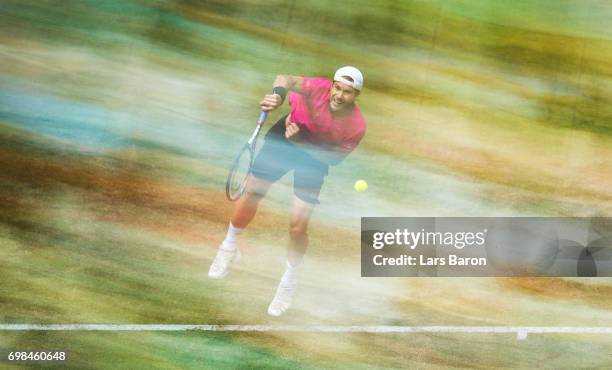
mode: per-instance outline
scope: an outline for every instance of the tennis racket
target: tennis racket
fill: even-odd
[[[248,176],[251,172],[251,168],[253,164],[257,140],[263,124],[267,117],[267,112],[262,111],[259,118],[258,123],[250,138],[240,151],[231,168],[226,183],[226,195],[229,201],[235,201],[241,197],[246,187]]]

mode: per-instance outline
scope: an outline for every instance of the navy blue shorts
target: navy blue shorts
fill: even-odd
[[[313,204],[319,204],[318,197],[325,178],[328,173],[328,165],[314,158],[304,151],[286,139],[285,134],[285,122],[286,116],[284,116],[269,130],[265,136],[265,141],[262,148],[256,157],[251,172],[254,177],[268,181],[272,183],[277,181],[283,176],[290,171],[294,170],[294,192],[297,197],[306,202]]]

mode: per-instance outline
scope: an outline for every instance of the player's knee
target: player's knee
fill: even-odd
[[[252,201],[258,201],[265,197],[270,185],[266,182],[255,178],[251,178],[245,190],[245,195]]]
[[[308,239],[308,236],[306,228],[300,225],[291,225],[289,231],[290,238],[294,241],[303,241]]]
[[[266,191],[262,189],[254,188],[246,188],[245,193],[246,197],[251,201],[257,202],[264,198],[266,194]]]

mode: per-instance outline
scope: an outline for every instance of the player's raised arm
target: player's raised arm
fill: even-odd
[[[288,92],[291,91],[301,93],[303,84],[304,78],[300,76],[282,75],[278,75],[273,84],[273,93],[265,95],[263,100],[260,103],[262,111],[271,111],[276,109],[283,103]]]

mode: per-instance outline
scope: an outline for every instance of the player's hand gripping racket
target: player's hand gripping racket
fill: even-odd
[[[248,176],[249,176],[254,161],[257,139],[263,124],[267,117],[267,112],[262,111],[259,118],[258,123],[249,140],[240,151],[231,168],[226,183],[226,196],[231,201],[235,201],[240,198],[246,188]]]

